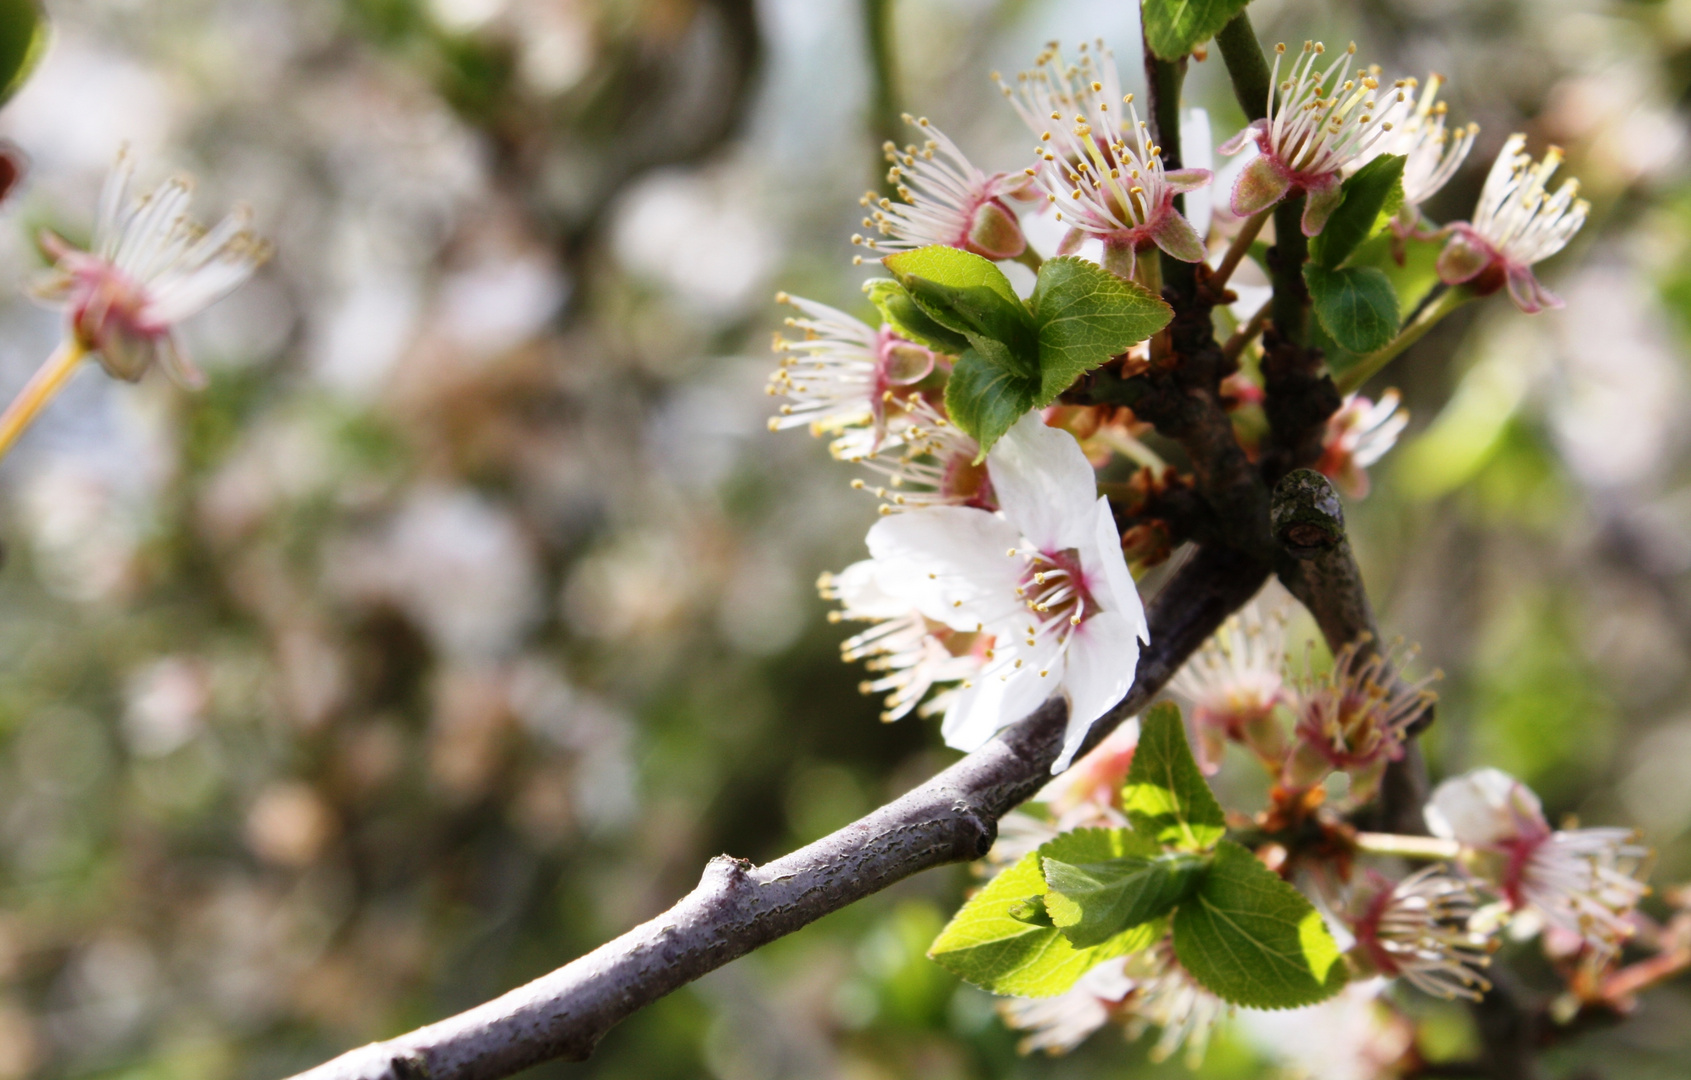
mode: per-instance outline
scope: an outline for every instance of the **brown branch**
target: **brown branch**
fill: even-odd
[[[299,1080],[494,1080],[550,1059],[584,1060],[610,1028],[640,1009],[717,967],[924,869],[983,856],[995,838],[998,818],[1044,786],[1062,743],[1067,708],[1056,698],[981,748],[892,803],[821,840],[761,867],[723,855],[711,860],[699,885],[670,910],[583,957],[489,1003],[394,1039],[364,1046],[299,1076]],[[1085,746],[1089,748],[1153,698],[1190,654],[1263,584],[1269,569],[1234,552],[1199,550],[1150,604],[1151,643],[1141,653],[1135,683],[1125,699],[1095,724]]]

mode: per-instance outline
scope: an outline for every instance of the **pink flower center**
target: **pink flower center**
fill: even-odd
[[[1099,608],[1088,585],[1086,575],[1075,549],[1064,549],[1059,551],[1039,551],[1032,553],[1019,590],[1025,598],[1029,608],[1040,620],[1039,634],[1054,629],[1061,640],[1098,612]]]
[[[1356,939],[1380,973],[1389,977],[1400,975],[1400,966],[1380,938],[1380,924],[1394,897],[1394,888],[1388,883],[1380,882],[1362,913],[1355,922],[1353,929]]]
[[[76,252],[72,258],[60,257],[72,279],[70,310],[79,339],[91,350],[100,350],[107,344],[114,332],[134,337],[152,338],[168,333],[168,327],[146,319],[143,315],[148,298],[142,286],[106,260]]]
[[[1518,909],[1525,905],[1524,885],[1527,869],[1537,851],[1551,836],[1549,829],[1525,829],[1515,836],[1499,842],[1495,847],[1505,855],[1505,866],[1500,876],[1499,887],[1512,909]]]

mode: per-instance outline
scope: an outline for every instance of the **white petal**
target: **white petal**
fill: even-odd
[[[1000,622],[1023,613],[1015,593],[1024,563],[1008,553],[1020,541],[1017,530],[997,514],[969,507],[935,506],[888,515],[871,528],[865,541],[878,564],[877,580],[883,591],[906,600],[928,617],[962,630],[974,630],[977,624]]]
[[[1126,617],[1114,612],[1105,611],[1093,616],[1076,629],[1068,647],[1063,686],[1070,700],[1070,713],[1062,753],[1053,768],[1054,772],[1067,768],[1089,729],[1096,720],[1125,697],[1134,680],[1139,656],[1139,628]]]
[[[1518,780],[1495,768],[1482,768],[1443,782],[1435,790],[1424,812],[1429,828],[1437,836],[1472,845],[1488,845],[1516,836],[1524,825],[1546,828],[1538,798]]]
[[[888,594],[881,588],[877,579],[877,565],[874,560],[863,560],[849,566],[832,577],[831,588],[841,604],[844,617],[852,619],[882,619],[895,618],[908,614],[912,607],[911,603]]]
[[[1046,426],[1039,412],[1029,412],[1014,425],[989,452],[987,464],[997,498],[1008,519],[1035,545],[1046,552],[1088,546],[1095,535],[1092,506],[1097,492],[1094,472],[1075,438],[1066,431]]]
[[[94,230],[93,249],[103,258],[111,259],[121,235],[119,223],[127,207],[128,189],[133,173],[133,161],[126,146],[120,150],[116,161],[102,188]]]
[[[1101,496],[1096,503],[1096,550],[1082,549],[1082,565],[1094,597],[1107,611],[1122,614],[1132,626],[1139,640],[1149,643],[1148,625],[1141,598],[1127,566],[1120,539],[1107,498]],[[1097,588],[1101,579],[1105,589]]]
[[[175,334],[170,331],[156,337],[156,359],[159,365],[173,382],[187,390],[201,390],[207,385],[207,378],[187,356]]]
[[[997,732],[1026,717],[1047,700],[1059,687],[1058,672],[1050,670],[1049,664],[1054,658],[1052,648],[1041,647],[1020,652],[1024,664],[1016,669],[1006,650],[1000,649],[997,655],[1002,664],[977,675],[970,687],[961,691],[948,709],[942,725],[942,735],[948,746],[969,753],[987,743]],[[1050,673],[1041,678],[1040,670],[1046,670]]]

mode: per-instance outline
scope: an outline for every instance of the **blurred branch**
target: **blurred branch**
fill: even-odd
[[[871,91],[869,124],[875,145],[875,160],[879,171],[881,148],[887,141],[899,146],[903,133],[902,110],[897,58],[893,41],[894,0],[863,0],[864,27],[871,70]],[[886,194],[894,194],[889,183],[883,179],[880,185]]]
[[[552,973],[465,1013],[384,1042],[369,1044],[300,1075],[297,1080],[494,1080],[550,1059],[584,1060],[610,1028],[640,1009],[708,972],[919,871],[984,855],[995,839],[998,819],[1047,783],[1063,740],[1068,710],[1055,698],[984,746],[897,800],[805,848],[760,867],[725,855],[711,860],[699,885],[669,911]],[[1082,754],[1147,704],[1222,621],[1255,594],[1268,574],[1265,565],[1225,549],[1197,551],[1152,601],[1149,612],[1151,642],[1140,655],[1135,684],[1124,699],[1093,726]]]

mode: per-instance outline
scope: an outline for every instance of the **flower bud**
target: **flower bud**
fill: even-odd
[[[1027,244],[1017,217],[998,200],[992,199],[981,203],[975,208],[969,223],[966,248],[973,253],[992,260],[1013,259],[1024,253]]]

